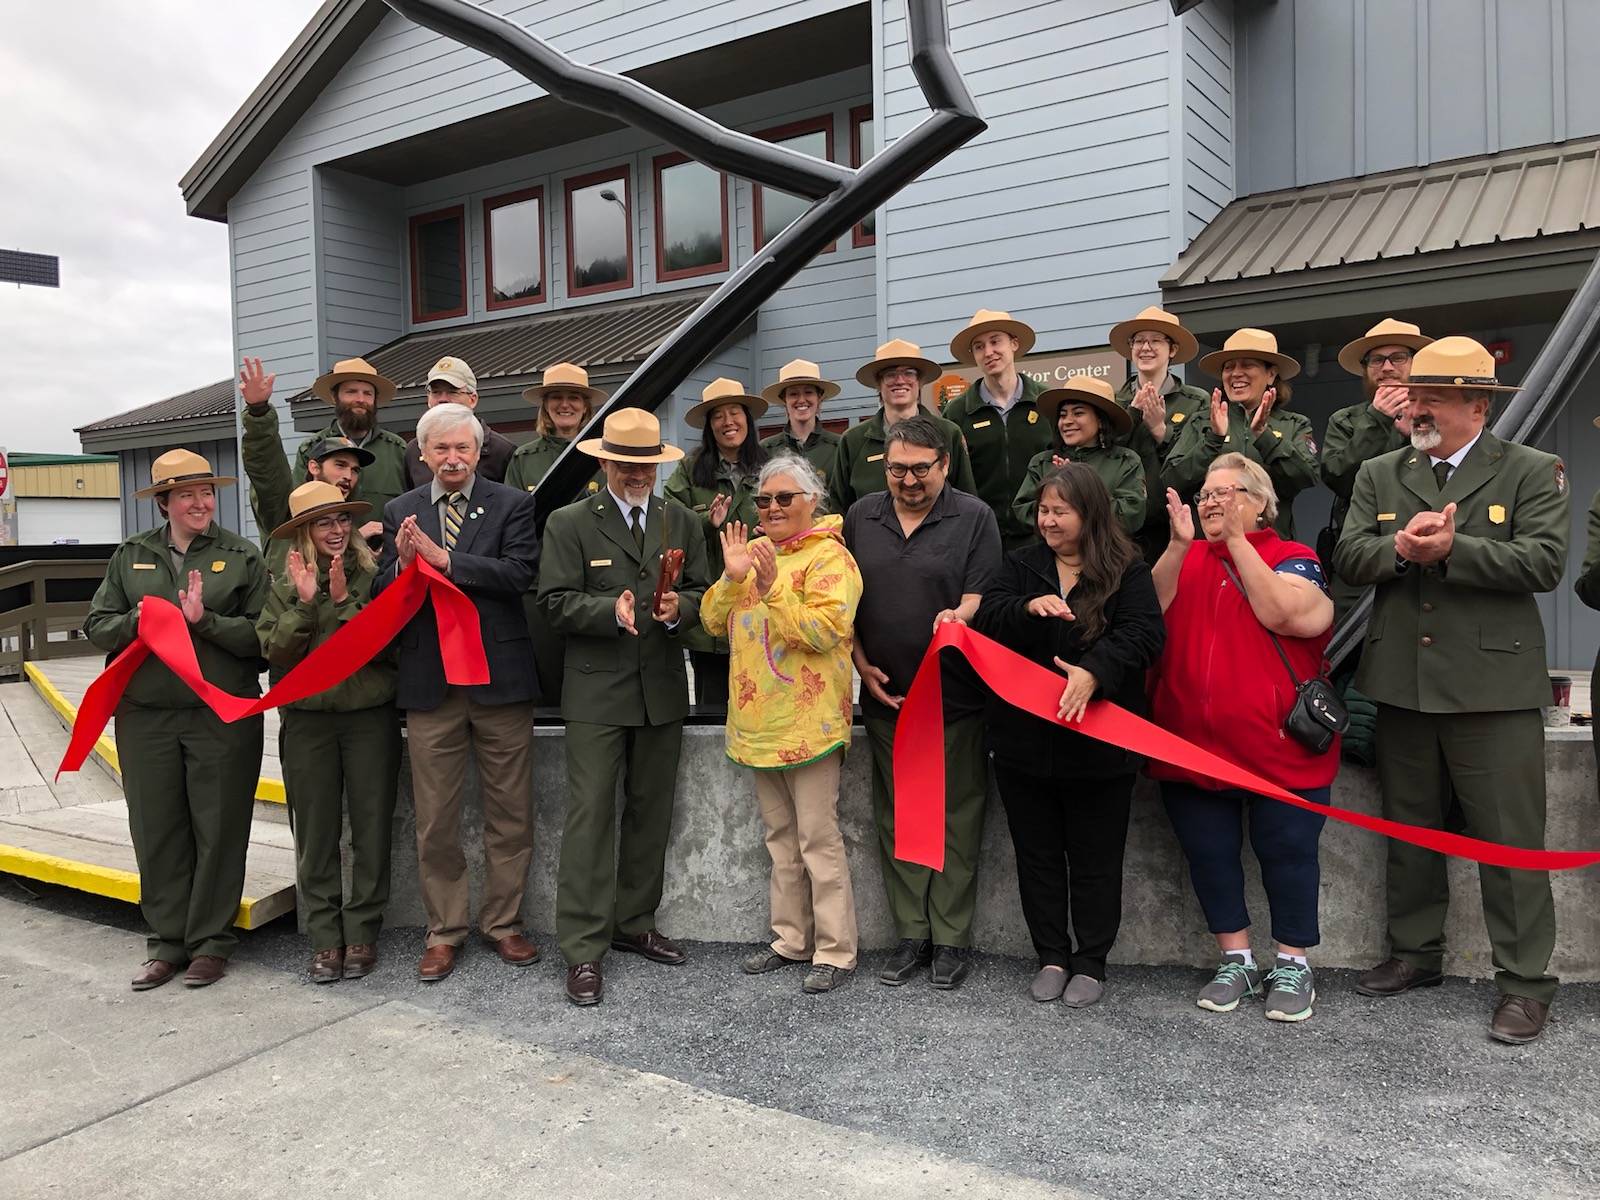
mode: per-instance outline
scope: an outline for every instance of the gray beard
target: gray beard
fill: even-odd
[[[1414,449],[1425,452],[1430,451],[1437,447],[1442,439],[1437,429],[1433,428],[1425,431],[1413,430],[1410,439]]]

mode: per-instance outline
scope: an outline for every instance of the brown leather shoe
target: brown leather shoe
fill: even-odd
[[[446,944],[439,944],[427,948],[419,963],[418,972],[419,979],[424,982],[437,982],[447,977],[454,970],[456,955],[456,948]]]
[[[209,955],[200,955],[191,960],[184,977],[184,984],[188,987],[201,987],[208,986],[223,978],[226,972],[226,960],[219,956]]]
[[[150,990],[168,982],[180,972],[180,965],[160,960],[147,960],[131,981],[132,989],[138,991]]]
[[[600,1003],[603,997],[603,982],[600,963],[591,961],[573,965],[568,970],[566,984],[566,996],[575,1006],[592,1006]]]
[[[684,952],[657,930],[653,929],[641,934],[633,935],[618,933],[613,936],[611,947],[616,950],[639,954],[652,961],[670,965],[678,965],[687,961]]]
[[[1437,970],[1427,970],[1395,958],[1390,958],[1378,966],[1366,972],[1357,980],[1356,991],[1362,995],[1372,997],[1387,997],[1401,994],[1414,988],[1438,986],[1442,981],[1442,973]]]
[[[1548,1004],[1521,995],[1502,995],[1495,1009],[1490,1028],[1490,1036],[1500,1042],[1517,1045],[1529,1043],[1537,1039],[1543,1031],[1547,1022],[1550,1008]]]
[[[375,944],[356,944],[345,948],[343,970],[343,978],[348,979],[363,978],[375,969],[378,961],[377,950]]]
[[[503,963],[514,966],[523,967],[531,965],[539,960],[541,952],[538,946],[521,933],[516,933],[490,942]]]
[[[313,983],[325,984],[337,981],[343,976],[345,952],[343,948],[335,947],[314,952],[309,969],[309,977]]]

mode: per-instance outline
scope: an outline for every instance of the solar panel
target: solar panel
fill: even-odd
[[[47,287],[60,287],[59,260],[57,256],[10,250],[0,249],[0,282]]]

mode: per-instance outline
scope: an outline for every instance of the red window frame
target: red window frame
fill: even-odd
[[[667,270],[664,265],[664,207],[661,181],[664,170],[695,160],[681,153],[670,153],[654,157],[652,165],[652,182],[654,205],[655,256],[656,277],[658,282],[667,282],[728,271],[730,264],[730,248],[728,182],[725,174],[718,171],[722,250],[720,260],[716,263],[698,267]]]
[[[861,127],[864,122],[874,120],[874,114],[871,105],[853,108],[849,114],[851,146],[851,165],[858,169],[863,165],[861,138]],[[852,230],[852,245],[857,248],[873,246],[876,242],[875,229],[873,233],[866,233],[863,223],[857,223]]]
[[[499,311],[541,304],[547,300],[549,291],[546,239],[546,223],[548,212],[545,200],[545,188],[540,185],[485,199],[482,205],[484,237],[485,304],[487,311]],[[535,198],[539,203],[538,226],[537,231],[540,277],[540,287],[535,295],[511,300],[496,300],[494,293],[491,214],[495,209],[524,201]]]
[[[755,136],[774,143],[803,133],[824,131],[826,135],[826,156],[831,163],[835,157],[835,132],[833,115],[831,113],[758,132]],[[760,250],[765,244],[762,234],[764,223],[763,188],[758,185],[754,188],[753,211],[753,236],[755,249]],[[837,243],[831,243],[820,252],[825,253],[835,250]]]
[[[631,171],[628,163],[567,179],[564,183],[564,209],[567,293],[569,297],[579,297],[632,288],[635,282],[635,254],[633,238],[634,215],[631,190]],[[578,288],[575,282],[574,237],[572,214],[572,198],[575,191],[600,183],[619,179],[623,186],[623,198],[626,217],[625,225],[627,273],[622,280]]]
[[[463,316],[468,311],[468,288],[467,277],[470,267],[467,251],[465,204],[458,204],[429,212],[411,215],[408,222],[409,257],[411,277],[412,320],[415,324]],[[451,310],[423,312],[417,234],[421,226],[453,217],[458,220],[461,264],[460,297],[458,306]]]

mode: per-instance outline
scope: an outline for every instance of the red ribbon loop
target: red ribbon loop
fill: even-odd
[[[945,777],[942,686],[938,652],[948,646],[963,655],[998,698],[1028,713],[1140,755],[1202,774],[1228,785],[1321,814],[1335,820],[1442,853],[1493,866],[1551,871],[1574,869],[1600,863],[1600,851],[1524,849],[1310,802],[1105,700],[1092,701],[1079,721],[1067,727],[1057,715],[1064,678],[965,626],[954,622],[942,625],[931,642],[899,713],[893,756],[895,791],[896,858],[943,870],[945,834]]]

